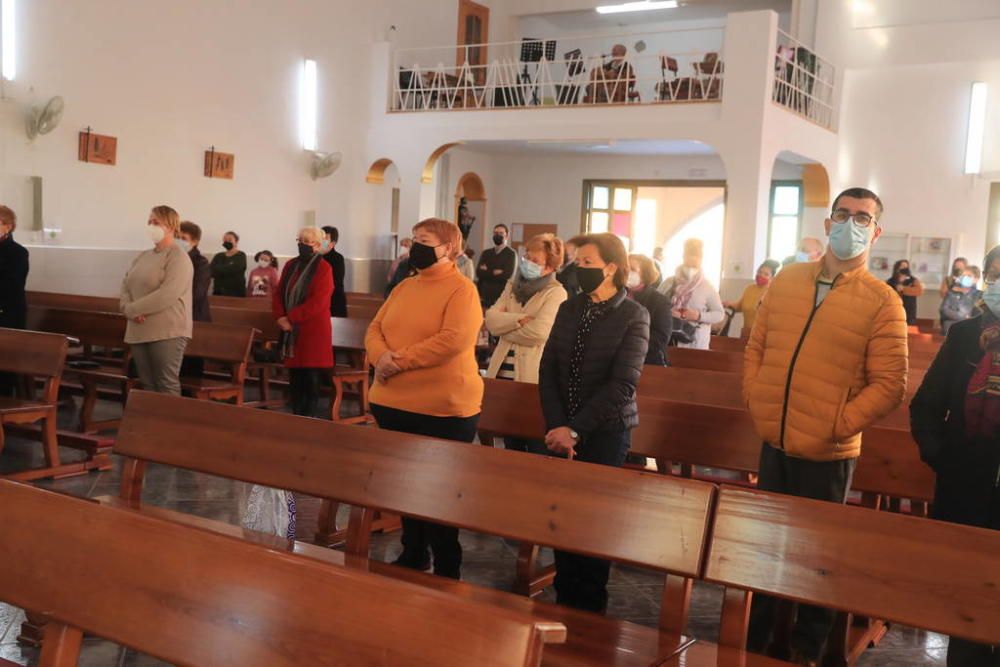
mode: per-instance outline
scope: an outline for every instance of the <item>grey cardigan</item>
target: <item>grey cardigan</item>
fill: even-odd
[[[151,342],[179,337],[192,338],[192,300],[193,266],[191,260],[179,245],[173,244],[163,251],[154,248],[143,252],[134,260],[124,278],[121,289],[120,310],[129,319],[124,341],[130,344]],[[140,325],[132,319],[140,315],[146,318]]]

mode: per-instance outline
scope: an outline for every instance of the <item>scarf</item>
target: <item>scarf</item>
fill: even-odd
[[[969,383],[965,404],[965,424],[967,436],[971,438],[996,438],[1000,433],[1000,320],[989,323],[985,321],[980,339],[980,345],[984,352],[983,357],[977,366]]]
[[[571,418],[577,415],[582,406],[582,374],[583,364],[587,343],[594,324],[604,316],[610,309],[611,299],[595,303],[587,296],[584,311],[577,329],[573,348],[570,356],[568,394],[568,414]]]
[[[687,308],[689,302],[695,290],[700,286],[703,281],[703,275],[700,269],[689,278],[684,273],[682,265],[676,270],[672,298],[672,304],[673,308],[679,310]]]
[[[319,262],[323,260],[319,253],[315,253],[306,263],[304,268],[301,268],[303,261],[301,257],[291,260],[296,263],[294,268],[290,270],[288,279],[281,287],[284,310],[287,314],[294,308],[301,305],[306,299]],[[299,326],[294,324],[292,330],[285,333],[280,343],[282,359],[295,357],[294,352]]]
[[[534,296],[552,283],[555,279],[555,274],[553,273],[531,280],[525,279],[518,272],[515,276],[512,282],[512,293],[516,300],[523,306]]]

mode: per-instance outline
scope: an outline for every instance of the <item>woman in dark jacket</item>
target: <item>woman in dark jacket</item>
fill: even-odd
[[[16,225],[16,214],[10,208],[0,205],[0,327],[22,329],[26,326],[27,308],[25,289],[29,266],[29,252],[14,240],[13,235]]]
[[[547,431],[544,444],[554,454],[592,463],[621,467],[629,450],[631,430],[639,424],[636,391],[649,341],[649,315],[645,308],[627,297],[625,286],[628,273],[628,258],[622,241],[612,233],[580,236],[571,242],[577,247],[577,275],[582,292],[561,304],[543,354],[540,366],[539,390]],[[607,585],[610,569],[609,561],[555,551],[556,585],[557,603],[602,613],[607,605]]]
[[[661,277],[652,259],[643,255],[633,254],[629,256],[630,269],[627,282],[629,296],[646,309],[650,317],[650,330],[649,345],[645,365],[669,366],[667,349],[673,326],[670,300],[656,289]]]
[[[272,296],[272,312],[284,334],[282,353],[285,365],[289,370],[289,387],[294,415],[317,417],[320,375],[333,367],[332,330],[329,306],[334,286],[331,268],[319,252],[324,233],[317,228],[309,227],[300,230],[298,237],[298,257],[286,262],[278,288]]]
[[[910,406],[912,434],[920,449],[921,457],[937,474],[932,517],[940,520],[1000,530],[1000,386],[997,379],[1000,375],[1000,246],[996,246],[986,257],[984,274],[986,285],[980,315],[954,324]],[[949,646],[947,665],[956,667],[1000,664],[1000,647],[991,647],[952,637]]]

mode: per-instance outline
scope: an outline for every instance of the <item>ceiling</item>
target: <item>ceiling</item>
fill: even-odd
[[[610,140],[566,141],[480,140],[463,143],[464,148],[482,153],[501,154],[565,155],[569,154],[584,155],[670,156],[695,156],[716,155],[714,148],[701,142],[686,140]]]
[[[677,21],[720,19],[733,12],[772,9],[779,13],[791,12],[792,0],[680,0],[680,6],[674,9],[665,9],[616,14],[602,15],[593,10],[561,12],[529,15],[527,16],[541,18],[564,30],[578,30],[589,31],[628,26],[645,26],[649,24]],[[594,0],[594,7],[604,4],[619,4],[627,0]]]

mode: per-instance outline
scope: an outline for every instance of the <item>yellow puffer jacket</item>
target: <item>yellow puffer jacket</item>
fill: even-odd
[[[861,267],[838,276],[823,302],[814,307],[822,261],[789,265],[776,277],[762,302],[745,351],[743,394],[761,439],[784,450],[790,456],[816,461],[850,459],[860,455],[862,430],[897,407],[905,397],[908,361],[907,328],[902,302],[894,290]]]

